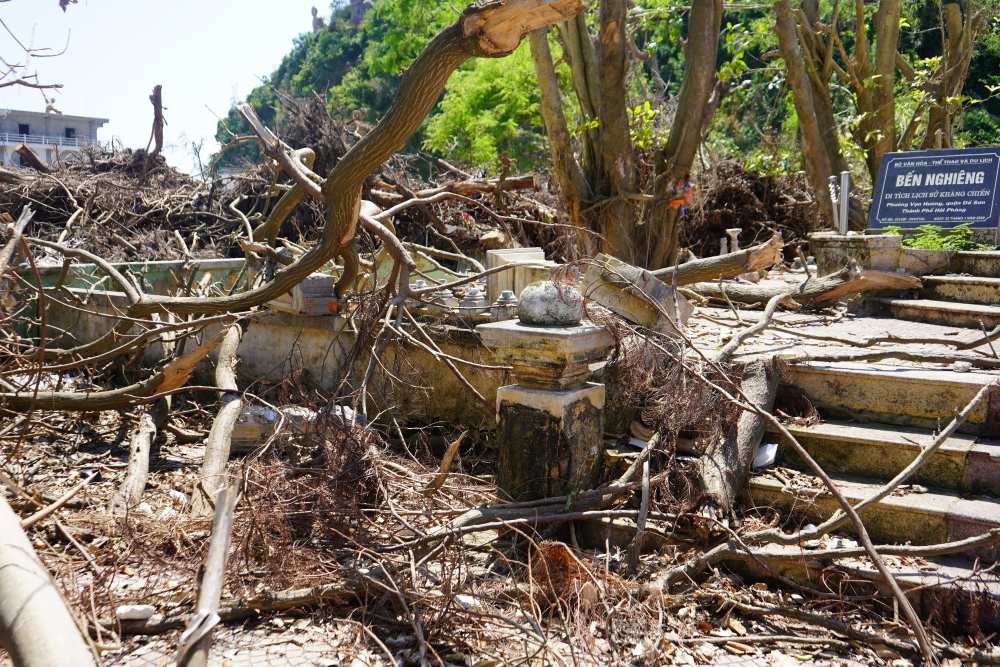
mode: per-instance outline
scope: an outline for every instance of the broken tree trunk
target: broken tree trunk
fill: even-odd
[[[668,334],[677,326],[684,327],[693,309],[685,298],[649,272],[602,253],[596,256],[584,276],[584,292],[587,297],[632,322]]]
[[[241,339],[241,330],[238,324],[234,324],[229,327],[219,348],[219,354],[215,374],[216,384],[222,391],[221,404],[206,441],[204,458],[199,477],[192,495],[192,515],[197,516],[206,516],[212,514],[215,496],[227,486],[225,470],[230,454],[232,433],[242,410],[242,401],[236,382],[235,366],[237,362],[237,353]]]
[[[769,269],[780,261],[783,244],[780,234],[775,234],[767,242],[732,253],[691,261],[678,266],[653,271],[653,275],[668,285],[673,284],[675,270],[677,274],[676,285],[684,285],[722,278],[728,278],[751,272]]]
[[[125,514],[129,508],[140,501],[144,492],[148,477],[152,446],[169,410],[169,397],[158,399],[150,408],[141,413],[136,427],[131,436],[129,446],[129,458],[127,475],[119,491],[110,501],[110,510],[113,515],[120,516]]]
[[[21,522],[4,498],[0,495],[0,646],[8,651],[14,664],[20,667],[48,667],[56,664],[62,667],[93,667],[96,662],[63,599],[21,528]]]
[[[699,503],[701,513],[723,521],[730,515],[735,500],[747,482],[754,457],[765,430],[765,420],[754,412],[742,411],[735,424],[724,437],[715,439],[695,465],[695,474],[702,491]],[[779,381],[777,361],[772,359],[751,362],[745,368],[740,390],[748,402],[768,412],[773,408]]]
[[[843,269],[835,273],[820,277],[808,279],[788,298],[803,306],[823,305],[840,300],[852,295],[867,292],[887,290],[909,290],[921,288],[921,280],[909,274],[875,271],[862,271],[854,267]],[[780,285],[774,286],[743,283],[706,283],[689,284],[688,289],[701,296],[723,301],[727,300],[745,304],[760,304],[788,290],[787,286]]]

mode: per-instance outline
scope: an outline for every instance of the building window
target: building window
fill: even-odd
[[[65,139],[75,139],[77,135],[76,134],[76,129],[69,127],[65,128]]]
[[[22,135],[30,135],[30,125],[22,123],[18,125],[18,133]]]

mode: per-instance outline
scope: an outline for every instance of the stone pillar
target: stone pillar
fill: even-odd
[[[527,313],[541,299],[563,299],[571,289],[570,300],[578,298],[577,309],[582,317],[582,299],[573,288],[560,288],[555,296],[551,287],[542,288],[544,294],[539,298],[531,286],[522,293],[518,319],[485,324],[476,327],[485,345],[494,351],[499,361],[512,365],[516,384],[501,387],[497,393],[498,442],[499,450],[498,486],[516,500],[529,500],[593,488],[599,481],[603,452],[605,386],[590,382],[589,364],[603,359],[614,342],[607,330],[579,318],[533,317]]]

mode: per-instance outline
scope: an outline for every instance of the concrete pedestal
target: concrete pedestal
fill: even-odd
[[[589,383],[579,388],[556,391],[513,385],[501,387],[497,394],[499,462],[498,486],[514,498],[526,500],[566,494],[574,490],[594,488],[599,478],[603,456],[605,386],[601,384]]]
[[[603,328],[586,321],[564,326],[527,325],[517,321],[503,321],[476,327],[484,343],[494,350],[497,360],[511,364],[517,384],[499,388],[497,394],[498,441],[499,449],[498,486],[516,500],[529,500],[594,488],[599,478],[603,456],[605,388],[603,384],[589,383],[590,363],[603,359],[613,344],[610,334]]]

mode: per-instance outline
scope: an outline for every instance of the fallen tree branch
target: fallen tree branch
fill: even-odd
[[[62,597],[22,529],[20,520],[10,507],[4,497],[0,495],[0,602],[0,644],[18,667],[92,667],[97,664]]]
[[[218,613],[225,575],[227,558],[231,540],[235,508],[239,498],[240,481],[238,477],[235,482],[218,493],[209,547],[203,571],[203,575],[197,603],[197,610],[179,641],[177,667],[205,667],[208,662],[213,627],[221,620]]]
[[[88,485],[97,477],[97,473],[93,472],[89,476],[70,489],[54,502],[25,519],[21,521],[21,529],[27,529],[46,518],[70,501],[78,492]]]
[[[719,438],[713,439],[704,453],[696,462],[693,473],[702,491],[698,513],[728,525],[728,519],[738,496],[746,485],[757,450],[765,431],[765,421],[757,412],[741,411],[734,426]],[[776,397],[780,376],[776,360],[766,359],[752,362],[745,367],[740,391],[747,401],[765,411],[771,411]]]
[[[220,347],[215,373],[216,384],[222,392],[221,403],[205,443],[205,453],[198,480],[192,493],[192,516],[208,516],[213,510],[215,496],[229,485],[224,473],[230,456],[232,432],[241,413],[243,404],[236,381],[235,369],[242,331],[238,324],[231,324],[226,331]]]
[[[14,253],[15,248],[19,245],[24,230],[32,220],[35,214],[31,207],[25,206],[21,211],[18,219],[14,224],[11,230],[12,234],[11,238],[0,252],[0,273],[5,271]]]
[[[804,281],[800,287],[786,295],[788,299],[804,306],[816,306],[838,301],[851,295],[874,291],[918,289],[922,284],[919,278],[908,274],[874,271],[861,271],[845,268],[833,274]],[[700,296],[722,301],[726,299],[746,304],[765,303],[788,288],[747,283],[722,283],[700,282],[687,287]]]
[[[0,392],[0,406],[15,410],[36,409],[82,411],[117,410],[143,403],[180,388],[187,382],[196,365],[209,354],[221,340],[224,332],[220,332],[183,356],[174,360],[145,380],[119,389],[91,392],[79,391]]]
[[[685,285],[723,278],[728,278],[769,268],[780,262],[783,243],[780,234],[775,234],[767,242],[729,254],[695,260],[676,266],[653,271],[652,274],[667,284]],[[674,276],[676,271],[676,283]]]
[[[167,416],[170,399],[166,397],[157,400],[152,406],[143,410],[139,417],[138,423],[130,438],[128,467],[126,477],[117,493],[112,497],[109,508],[113,516],[124,516],[129,508],[139,503],[145,490],[148,478],[152,445]]]

